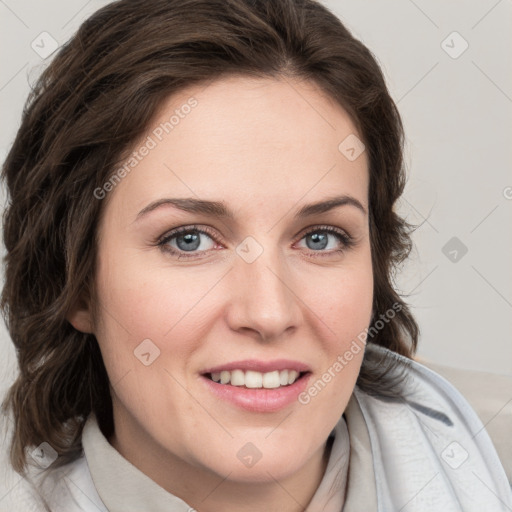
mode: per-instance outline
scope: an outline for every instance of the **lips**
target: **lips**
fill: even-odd
[[[282,410],[293,405],[296,407],[301,406],[298,400],[299,395],[305,390],[312,375],[311,373],[306,373],[293,383],[293,384],[272,389],[253,389],[217,383],[206,377],[202,377],[201,381],[205,387],[216,399],[231,405],[238,409],[240,409],[254,413],[270,413]]]
[[[281,409],[295,402],[299,393],[304,389],[311,375],[311,370],[309,366],[301,362],[281,359],[270,361],[246,360],[233,362],[215,366],[207,369],[202,374],[202,380],[210,391],[219,398],[229,402],[237,407],[254,412],[273,412]]]

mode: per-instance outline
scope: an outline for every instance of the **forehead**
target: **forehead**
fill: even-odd
[[[186,88],[166,99],[159,108],[147,131],[131,149],[139,155],[132,168],[114,192],[125,207],[142,209],[149,201],[166,196],[197,197],[203,199],[224,199],[229,202],[239,202],[234,208],[270,202],[282,204],[287,201],[294,202],[307,195],[308,202],[339,192],[354,195],[365,205],[367,200],[368,176],[366,151],[355,159],[349,159],[343,151],[343,141],[355,137],[361,138],[347,112],[311,82],[288,79],[254,78],[232,76],[211,83]],[[144,146],[151,149],[142,151]]]

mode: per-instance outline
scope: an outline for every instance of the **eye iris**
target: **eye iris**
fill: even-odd
[[[309,249],[324,249],[327,245],[327,241],[328,235],[324,233],[314,233],[309,235],[307,237],[313,241],[313,247],[312,248],[308,242],[307,244]],[[315,244],[320,244],[320,246],[316,245],[314,245]]]
[[[180,250],[191,251],[195,250],[199,247],[200,243],[200,239],[199,234],[195,233],[188,233],[180,235],[176,238],[176,243]],[[181,245],[180,242],[185,242],[185,245]]]
[[[196,251],[200,245],[200,239],[201,231],[188,231],[177,234],[172,237],[176,240],[176,244],[179,250],[186,252]],[[316,251],[325,249],[328,244],[328,237],[330,233],[326,231],[316,231],[306,235],[306,244],[308,248]]]

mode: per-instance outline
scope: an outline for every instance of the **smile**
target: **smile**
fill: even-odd
[[[231,371],[224,370],[219,372],[213,372],[206,375],[213,381],[225,385],[244,387],[252,389],[260,388],[273,389],[286,386],[291,385],[302,376],[305,372],[301,372],[291,369],[277,370],[264,373],[250,370],[246,371],[240,369],[236,369]]]

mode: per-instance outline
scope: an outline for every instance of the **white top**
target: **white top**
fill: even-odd
[[[334,438],[325,474],[307,509],[308,512],[388,512],[392,511],[413,512],[439,511],[448,512],[512,512],[512,495],[511,488],[493,445],[479,418],[459,392],[445,379],[422,365],[377,346],[368,344],[366,351],[388,353],[409,367],[406,399],[383,400],[364,393],[356,386],[345,411],[331,434]],[[82,436],[84,455],[72,463],[54,470],[32,472],[27,479],[21,479],[3,498],[4,492],[0,493],[0,511],[105,512],[189,512],[193,509],[181,499],[164,490],[120,455],[108,442],[99,429],[95,418],[92,414],[86,422]]]

